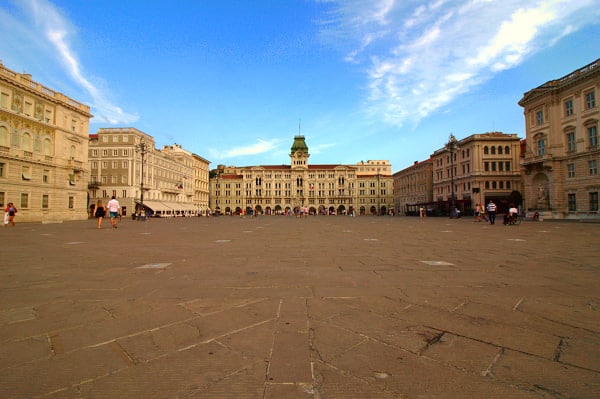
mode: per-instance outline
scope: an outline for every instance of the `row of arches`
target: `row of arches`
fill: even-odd
[[[502,155],[503,153],[508,155],[509,153],[510,155],[510,147],[508,146],[496,146],[498,147],[493,146],[487,147],[489,146],[484,146],[483,151],[485,155],[490,155],[488,154],[496,155],[494,154]]]
[[[343,205],[327,207],[323,205],[316,207],[312,206],[308,207],[302,207],[298,206],[294,207],[277,205],[273,207],[268,206],[264,208],[259,205],[254,208],[250,207],[243,208],[239,207],[234,208],[228,207],[222,209],[219,207],[215,208],[218,213],[223,213],[227,215],[241,215],[243,214],[252,215],[256,214],[261,215],[293,215],[301,213],[311,215],[356,215],[356,210],[351,206],[347,208]],[[386,206],[380,206],[379,213],[376,206],[367,207],[362,206],[357,210],[359,215],[383,215],[388,214],[389,210]]]
[[[33,152],[37,152],[49,156],[54,156],[54,148],[52,140],[49,136],[45,135],[42,137],[35,135],[27,131],[25,131],[20,134],[18,138],[12,140],[12,144],[18,147],[24,151]],[[0,146],[7,147],[11,147],[11,139],[8,126],[0,125]],[[74,154],[75,149],[73,145],[72,150]]]

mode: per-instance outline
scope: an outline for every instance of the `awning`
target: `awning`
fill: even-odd
[[[147,200],[148,201],[144,201],[143,205],[148,208],[155,212],[163,212],[169,211],[173,210],[168,205],[164,203],[159,201]],[[139,204],[141,203],[137,201],[135,201]]]

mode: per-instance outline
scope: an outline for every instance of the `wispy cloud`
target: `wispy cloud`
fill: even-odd
[[[55,58],[73,82],[81,88],[90,96],[92,112],[95,116],[95,121],[111,124],[129,124],[138,120],[138,116],[127,113],[109,99],[106,91],[101,89],[88,78],[84,72],[83,67],[76,52],[71,44],[72,40],[77,38],[77,31],[73,23],[53,4],[46,0],[22,0],[14,2],[22,12],[24,18],[15,23],[22,25],[23,30],[35,30],[37,34],[28,36],[30,40],[35,38],[35,43],[28,44],[34,47],[41,47],[42,51],[55,54]],[[44,38],[40,42],[39,38]],[[27,43],[22,43],[24,47]]]
[[[415,124],[485,82],[499,72],[516,66],[538,51],[553,45],[561,38],[588,24],[597,23],[600,11],[596,0],[507,0],[503,1],[471,0],[464,2],[433,0],[426,3],[388,0],[346,0],[334,2],[335,6],[330,19],[322,23],[322,34],[347,50],[345,61],[365,66],[367,85],[366,109],[372,116],[398,126],[408,123]]]
[[[265,140],[259,139],[256,143],[245,146],[236,147],[229,149],[225,151],[221,151],[214,149],[209,149],[210,156],[214,159],[230,159],[230,158],[247,156],[260,154],[272,151],[276,149],[279,143],[279,139]]]

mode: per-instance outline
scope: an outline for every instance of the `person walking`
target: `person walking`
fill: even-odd
[[[101,230],[102,220],[106,213],[106,209],[101,199],[100,198],[97,202],[94,213],[94,215],[97,219],[97,228]]]
[[[473,221],[479,222],[481,221],[481,217],[480,212],[481,214],[481,208],[479,204],[477,203],[475,207],[474,214],[475,220]]]
[[[487,206],[487,212],[489,220],[491,225],[495,224],[495,222],[497,207],[495,203],[491,200],[490,200]]]
[[[109,211],[110,223],[113,228],[117,228],[117,222],[119,215],[119,213],[120,205],[115,196],[112,196],[111,200],[108,202],[107,207]]]
[[[16,226],[15,225],[14,218],[16,216],[17,210],[17,209],[11,201],[7,206],[5,210],[5,223],[4,225],[5,227],[9,225],[12,227]]]

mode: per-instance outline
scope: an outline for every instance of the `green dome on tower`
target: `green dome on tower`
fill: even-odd
[[[303,153],[308,153],[308,148],[305,142],[305,137],[301,135],[298,135],[294,137],[294,141],[292,146],[291,149],[291,154],[295,154],[298,151],[305,152]]]

